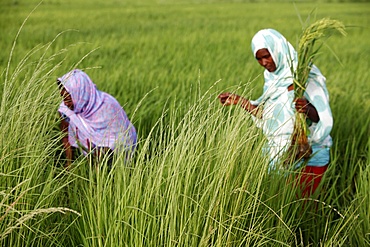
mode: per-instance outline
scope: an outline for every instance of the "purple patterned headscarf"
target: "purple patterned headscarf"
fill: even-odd
[[[69,118],[68,138],[71,145],[75,147],[79,147],[79,145],[88,150],[95,147],[108,147],[113,150],[117,149],[131,151],[135,148],[137,139],[136,130],[129,120],[125,112],[116,99],[110,95],[97,89],[96,85],[92,82],[88,75],[82,71],[76,69],[57,79],[71,96],[74,107],[73,111],[68,108],[62,101],[59,107],[58,111]]]

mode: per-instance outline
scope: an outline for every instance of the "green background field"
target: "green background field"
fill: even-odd
[[[168,1],[68,0],[32,1],[10,1],[0,0],[1,138],[0,229],[3,246],[243,246],[339,245],[358,246],[369,244],[369,190],[370,168],[369,137],[370,131],[369,34],[370,4],[365,2],[287,1]],[[257,31],[264,28],[276,28],[296,47],[303,26],[309,18],[311,22],[326,17],[341,20],[347,27],[347,37],[334,36],[329,39],[315,63],[326,77],[334,119],[332,161],[327,181],[326,196],[319,199],[320,211],[300,211],[301,203],[290,189],[284,188],[285,178],[268,176],[265,171],[266,162],[259,157],[261,139],[249,118],[238,108],[222,109],[216,97],[222,91],[234,91],[247,97],[258,98],[263,88],[263,70],[251,55],[250,40]],[[76,66],[85,70],[100,89],[114,95],[122,105],[138,131],[140,143],[137,158],[129,172],[120,166],[108,175],[107,171],[97,174],[94,168],[86,173],[87,160],[77,160],[74,171],[65,172],[56,158],[60,147],[56,112],[60,99],[55,80]]]
[[[165,101],[172,102],[176,97],[182,100],[189,100],[189,87],[201,83],[201,87],[206,89],[216,81],[221,80],[216,89],[221,90],[240,83],[245,83],[261,74],[262,70],[254,60],[250,48],[250,41],[254,33],[263,28],[276,28],[295,46],[302,27],[299,16],[305,21],[309,14],[313,11],[312,18],[328,17],[343,21],[348,27],[348,37],[329,40],[328,44],[339,59],[340,64],[327,48],[316,63],[327,78],[333,101],[344,91],[359,92],[367,92],[369,73],[367,69],[369,49],[367,44],[369,13],[368,4],[300,2],[264,3],[252,3],[240,1],[220,1],[157,1],[79,1],[44,1],[30,17],[20,35],[15,52],[15,62],[27,51],[37,45],[49,42],[60,32],[71,30],[60,36],[50,50],[55,51],[72,44],[79,44],[69,48],[68,58],[57,71],[55,78],[64,74],[78,61],[90,51],[97,49],[80,64],[79,68],[100,67],[87,72],[98,87],[116,96],[130,114],[142,97],[151,90],[156,89],[146,99],[134,120],[140,126],[147,124],[146,129],[158,118]],[[38,1],[9,1],[1,6],[2,29],[1,46],[2,54],[0,58],[2,69],[6,63],[14,37],[22,22]],[[260,93],[263,78],[259,78],[252,84],[258,88],[255,97]],[[155,107],[159,109],[146,114],[148,109]],[[368,97],[362,97],[369,105]],[[333,103],[333,111],[336,112],[336,107]]]

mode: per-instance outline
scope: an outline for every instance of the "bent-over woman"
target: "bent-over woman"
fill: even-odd
[[[92,153],[94,158],[99,158],[103,154],[111,154],[115,152],[125,152],[126,158],[130,158],[136,148],[137,136],[136,131],[123,109],[115,98],[109,94],[99,90],[86,73],[80,70],[76,69],[69,72],[57,80],[60,89],[60,93],[63,98],[58,110],[62,118],[61,125],[61,130],[66,133],[62,140],[67,160],[65,166],[68,167],[71,163],[73,159],[73,153],[77,148],[82,150],[84,155]]]

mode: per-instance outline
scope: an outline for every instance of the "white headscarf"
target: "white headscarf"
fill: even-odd
[[[293,75],[292,71],[294,71],[297,65],[297,54],[295,50],[291,44],[277,31],[272,29],[263,29],[256,33],[252,40],[252,50],[255,58],[258,50],[263,49],[267,49],[271,55],[276,66],[276,70],[274,72],[270,72],[267,70],[264,71],[264,76],[265,82],[264,86],[263,95],[257,100],[256,100],[258,104],[268,99],[274,99],[280,96],[284,91],[285,93],[287,87],[293,84]]]

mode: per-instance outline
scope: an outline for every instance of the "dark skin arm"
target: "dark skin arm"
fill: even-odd
[[[65,152],[66,158],[66,162],[64,166],[65,168],[69,168],[73,160],[73,157],[74,149],[70,144],[68,140],[68,129],[69,123],[64,119],[62,119],[60,124],[60,128],[64,135],[62,139],[62,144]],[[99,163],[105,154],[106,154],[110,151],[110,147],[98,147],[92,154],[97,163]]]
[[[303,98],[299,98],[295,100],[295,107],[297,111],[297,112],[304,113],[308,119],[309,118],[312,122],[318,123],[316,122],[319,122],[320,118],[316,109],[307,99]]]
[[[261,110],[258,106],[251,104],[249,100],[242,97],[238,95],[230,93],[223,93],[218,96],[218,99],[219,97],[221,103],[225,106],[235,105],[240,104],[240,106],[253,115],[260,118],[262,117]],[[295,100],[295,107],[298,112],[303,113],[313,122],[317,123],[320,119],[316,109],[313,105],[304,98],[300,98]]]
[[[223,106],[235,105],[240,104],[240,106],[254,116],[260,118],[262,117],[261,110],[258,106],[251,104],[249,100],[238,95],[230,93],[223,93],[218,96],[218,97],[220,100],[221,104],[225,105]]]
[[[65,151],[66,159],[66,163],[63,167],[67,168],[71,165],[73,157],[73,150],[68,140],[68,131],[69,123],[64,119],[62,119],[60,124],[60,128],[64,135],[62,139],[62,144]]]

